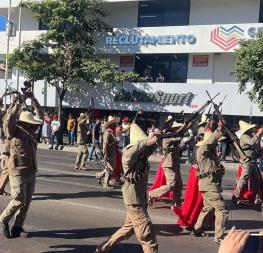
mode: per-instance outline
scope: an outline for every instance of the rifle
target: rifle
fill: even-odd
[[[204,127],[207,128],[208,128],[210,124],[211,120],[213,120],[216,112],[215,113],[215,109],[212,114],[210,116],[206,126]],[[218,108],[220,108],[223,104],[224,100],[225,100],[227,96],[226,94],[222,101],[218,104]],[[221,110],[222,112],[222,107]]]
[[[167,138],[178,137],[180,136],[194,125],[198,118],[198,117],[206,108],[208,106],[212,103],[213,103],[213,100],[221,93],[217,93],[214,97],[209,100],[196,111],[192,113],[192,114],[188,120],[186,120],[184,124],[178,131],[174,132],[161,134],[160,137],[162,139]]]
[[[172,118],[166,121],[160,129],[162,131],[166,131],[164,130],[170,129],[173,123],[176,119],[175,120],[176,116],[172,116]],[[182,110],[179,115],[179,116],[183,115],[184,111]]]
[[[224,129],[226,133],[229,137],[234,146],[237,151],[239,155],[240,160],[244,161],[248,159],[247,158],[238,141],[238,140],[237,136],[232,133],[226,126],[224,123],[224,120],[217,104],[213,103],[214,108],[217,115],[220,121],[222,122],[223,126]],[[206,92],[210,99],[210,97],[211,97],[208,91],[206,89]]]

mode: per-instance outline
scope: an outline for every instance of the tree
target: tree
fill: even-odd
[[[242,93],[246,92],[248,95],[250,100],[258,104],[260,109],[263,110],[263,35],[262,33],[254,40],[242,40],[240,43],[240,48],[235,51],[236,61],[232,74],[235,75],[239,83],[239,92]]]
[[[80,83],[86,83],[96,85],[103,85],[110,88],[114,83],[119,83],[124,81],[137,79],[138,75],[134,73],[124,73],[119,71],[117,65],[112,63],[107,59],[100,58],[95,54],[96,50],[95,48],[99,35],[104,33],[111,32],[111,28],[103,20],[107,13],[103,10],[102,0],[48,0],[36,1],[30,0],[21,3],[21,7],[32,10],[34,18],[35,18],[48,26],[48,30],[37,38],[37,39],[23,43],[20,50],[16,49],[10,57],[10,64],[24,71],[25,75],[31,80],[34,81],[46,79],[50,85],[56,87],[59,99],[59,118],[61,122],[62,110],[62,104],[66,94],[69,91],[75,91],[80,89]]]

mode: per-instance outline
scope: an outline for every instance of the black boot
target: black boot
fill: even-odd
[[[12,237],[14,238],[21,237],[26,238],[28,237],[28,233],[24,231],[25,230],[21,227],[14,227],[16,226],[12,227],[11,232]]]
[[[11,236],[10,237],[9,225],[7,224],[3,224],[5,223],[0,222],[0,234],[6,238],[10,238]]]

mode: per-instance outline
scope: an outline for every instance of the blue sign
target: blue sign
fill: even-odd
[[[197,40],[195,36],[191,34],[184,34],[182,35],[174,35],[154,36],[139,36],[135,35],[129,36],[130,35],[112,36],[107,36],[105,40],[105,44],[108,45],[140,45],[142,44],[147,45],[151,44],[152,45],[162,44],[165,45],[174,44],[183,45],[188,44],[192,45],[196,43]]]
[[[0,16],[0,32],[6,31],[6,27],[7,19],[5,16]]]

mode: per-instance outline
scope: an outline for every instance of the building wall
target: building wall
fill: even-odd
[[[193,66],[193,57],[196,56],[201,55],[199,54],[191,54],[189,55],[188,70],[188,74],[187,83],[197,83],[210,84],[212,83],[213,73],[213,61],[214,54],[201,54],[204,55],[208,55],[208,66],[201,66],[197,67]]]
[[[133,27],[137,27],[138,17],[138,2],[131,1],[131,2],[125,1],[127,2],[119,3],[105,3],[105,9],[109,14],[110,15],[105,18],[105,22],[113,27],[117,27],[115,28],[122,27],[128,28]]]
[[[235,63],[235,59],[234,54],[230,53],[222,53],[218,54],[215,54],[214,57],[213,79],[213,83],[226,83],[235,82],[235,78],[230,73],[233,69]]]
[[[197,25],[220,24],[245,23],[258,23],[259,12],[260,0],[191,0],[190,18],[189,23],[191,25]]]

